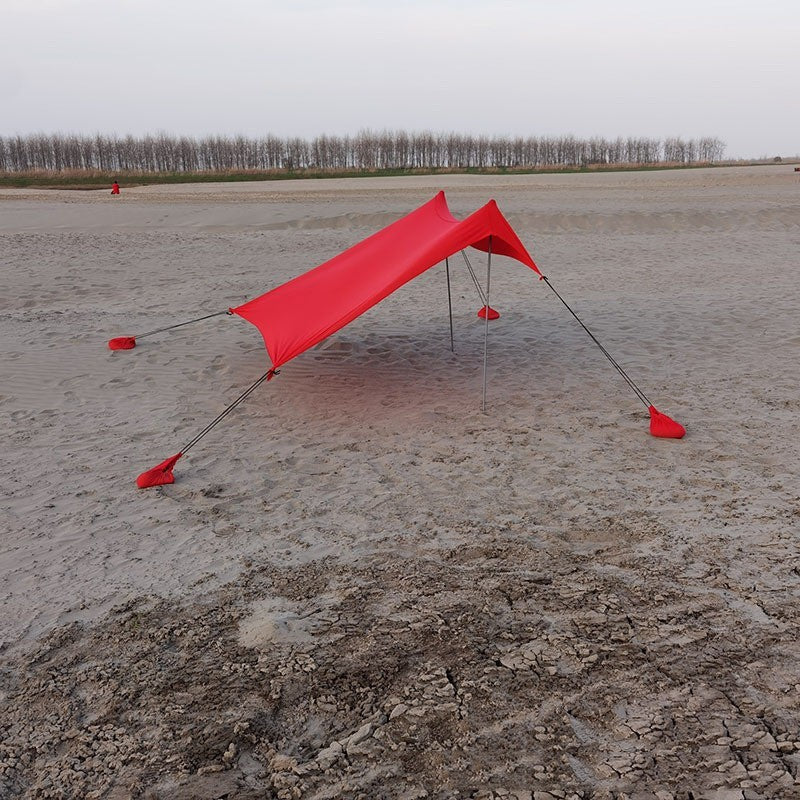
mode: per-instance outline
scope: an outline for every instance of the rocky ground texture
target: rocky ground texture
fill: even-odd
[[[142,596],[91,628],[75,623],[57,629],[31,652],[7,657],[3,665],[0,725],[0,795],[5,798],[171,798],[568,798],[704,798],[721,800],[800,797],[800,648],[795,610],[788,604],[756,605],[772,624],[726,600],[723,577],[700,603],[679,574],[657,568],[631,551],[601,572],[585,570],[593,554],[557,559],[521,532],[484,530],[480,545],[441,552],[437,558],[376,558],[332,568],[318,563],[287,569],[268,564],[252,566],[245,578],[209,596],[204,604],[180,605]],[[639,565],[638,579],[631,580],[625,566]]]

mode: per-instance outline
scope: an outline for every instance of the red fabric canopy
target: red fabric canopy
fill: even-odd
[[[254,324],[262,335],[275,369],[337,331],[410,280],[468,245],[487,252],[491,236],[491,253],[514,258],[541,275],[533,260],[493,200],[462,221],[456,220],[449,211],[444,192],[439,192],[433,199],[406,216],[319,266],[260,296],[229,310]]]

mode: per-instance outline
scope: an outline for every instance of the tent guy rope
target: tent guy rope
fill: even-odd
[[[213,420],[209,423],[174,455],[152,468],[140,474],[136,480],[138,488],[147,488],[155,486],[169,484],[174,482],[173,468],[179,459],[184,455],[208,433],[227,416],[265,381],[271,380],[280,370],[270,369],[261,376],[228,406]]]
[[[169,326],[164,327],[133,336],[129,336],[115,337],[108,341],[108,347],[112,350],[122,350],[133,349],[136,345],[136,340],[140,339],[207,319],[225,314],[233,315],[229,308],[227,310],[216,312],[197,318]]]
[[[652,435],[661,438],[682,438],[686,432],[684,427],[676,421],[658,411],[644,393],[627,373],[611,355],[553,286],[546,276],[541,275],[539,280],[543,280],[601,351],[649,411],[650,417],[650,431]]]

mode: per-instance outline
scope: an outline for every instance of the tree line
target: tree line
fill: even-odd
[[[524,169],[585,167],[597,165],[641,165],[715,163],[723,158],[725,144],[718,138],[683,139],[678,137],[662,139],[628,137],[583,139],[572,136],[542,137],[519,137],[468,135],[451,133],[390,131],[376,132],[367,130],[351,136],[321,135],[311,139],[267,135],[262,137],[228,136],[187,137],[162,134],[141,136],[46,134],[0,136],[0,172],[13,173],[33,171],[61,172],[98,170],[103,172],[180,173],[245,171],[459,169]]]

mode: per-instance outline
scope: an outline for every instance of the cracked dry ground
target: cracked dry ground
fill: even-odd
[[[314,563],[290,569],[261,564],[201,604],[181,605],[146,597],[114,610],[100,625],[61,627],[25,656],[8,654],[3,665],[0,732],[0,794],[4,798],[245,798],[550,798],[788,798],[800,796],[800,717],[798,713],[798,628],[791,592],[745,597],[730,590],[721,571],[690,580],[679,564],[628,553],[620,563],[598,567],[593,555],[560,554],[533,537],[485,527],[473,537],[480,545],[418,555],[384,554],[345,565]],[[259,629],[253,607],[275,623]]]

